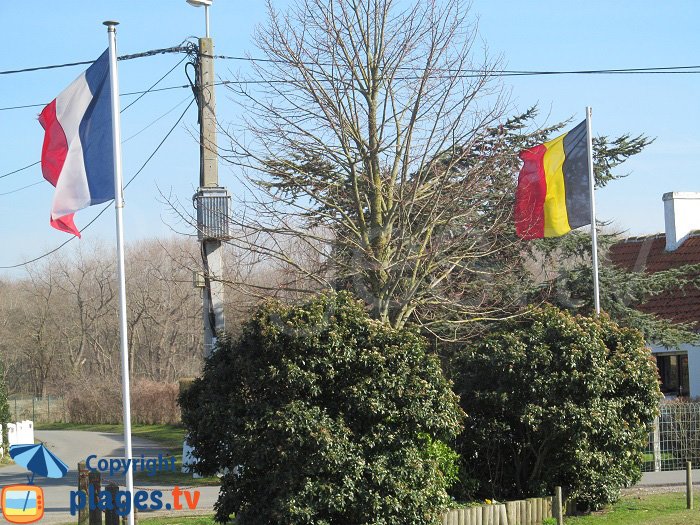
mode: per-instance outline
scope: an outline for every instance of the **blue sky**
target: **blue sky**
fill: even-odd
[[[656,137],[656,142],[622,168],[631,175],[597,192],[598,215],[633,235],[663,231],[662,193],[669,191],[700,191],[699,75],[589,75],[585,76],[544,76],[504,79],[511,96],[512,113],[538,103],[542,124],[569,118],[583,119],[586,104],[594,108],[594,133],[612,135],[628,132]],[[507,69],[566,70],[697,65],[700,36],[696,26],[700,16],[700,1],[572,2],[473,0],[472,14],[478,16],[480,35],[491,56],[500,57]],[[102,20],[119,19],[118,38],[120,55],[177,45],[186,38],[204,33],[204,13],[180,0],[111,0],[107,2],[80,0],[37,0],[33,2],[0,2],[0,26],[5,49],[0,70],[95,59],[108,44]],[[196,110],[192,107],[166,144],[126,192],[125,229],[126,241],[168,234],[174,229],[182,230],[160,193],[170,195],[188,204],[198,183],[198,147],[190,132],[196,129]],[[63,242],[68,236],[48,227],[52,188],[47,182],[0,198],[3,248],[0,252],[0,266],[19,263]],[[124,175],[127,180],[148,157],[188,103],[188,89],[149,94],[122,115],[123,139],[151,126],[124,145]],[[266,18],[261,0],[215,0],[211,12],[211,32],[219,54],[233,55],[256,54],[250,38],[255,26]],[[40,107],[0,112],[0,175],[39,160],[43,133],[36,119]],[[81,72],[81,66],[47,71],[0,76],[0,107],[49,102]],[[121,92],[144,90],[183,58],[173,54],[120,62]],[[0,179],[0,193],[8,192],[41,179],[40,166]],[[107,211],[85,234],[82,243],[99,237],[108,241],[114,238],[114,214]],[[218,90],[219,118],[224,122],[234,122],[238,116],[224,89]],[[182,65],[160,84],[166,86],[187,84]],[[221,78],[240,67],[238,63],[218,61],[216,67]],[[75,219],[80,228],[99,211],[98,207],[80,212]],[[231,172],[220,168],[221,181],[235,189]],[[134,97],[122,97],[123,108]]]

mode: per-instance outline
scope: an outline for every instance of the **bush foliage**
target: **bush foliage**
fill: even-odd
[[[619,488],[638,481],[649,428],[657,411],[660,397],[656,367],[639,331],[619,327],[604,314],[597,318],[575,316],[552,307],[533,310],[528,319],[509,323],[479,343],[463,349],[455,364],[456,388],[467,416],[459,447],[463,459],[460,497],[518,498],[551,494],[556,485],[562,485],[582,508],[595,508],[619,498]]]
[[[121,384],[116,381],[106,381],[101,384],[99,389],[86,388],[85,384],[81,383],[70,388],[65,395],[68,422],[78,424],[118,424],[123,422],[123,410],[121,396]],[[178,404],[178,385],[174,383],[168,383],[145,380],[135,380],[131,386],[131,419],[134,424],[175,424],[180,422],[180,410]]]
[[[0,357],[0,424],[2,427],[0,434],[1,439],[0,443],[7,443],[7,423],[9,423],[11,418],[11,414],[8,399],[8,395],[6,383],[4,365],[2,360]],[[1,444],[0,448],[5,448]]]
[[[206,475],[225,469],[217,510],[217,521],[225,522],[234,512],[240,524],[435,524],[449,501],[445,490],[455,475],[455,453],[446,445],[459,430],[461,411],[436,358],[426,354],[423,340],[412,331],[395,329],[369,318],[362,305],[345,293],[323,295],[300,307],[287,307],[272,302],[259,309],[237,340],[222,338],[215,353],[206,363],[204,375],[182,394],[183,419],[199,460],[197,470]]]

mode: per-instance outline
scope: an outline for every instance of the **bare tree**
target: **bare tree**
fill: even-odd
[[[99,245],[88,250],[81,245],[73,252],[45,259],[28,267],[25,278],[0,283],[0,352],[8,367],[12,390],[43,396],[53,388],[62,392],[85,377],[107,379],[119,377],[119,340],[115,286],[116,278],[113,252]],[[192,285],[192,278],[188,265],[197,252],[195,243],[177,239],[144,241],[128,247],[127,290],[130,359],[132,378],[168,382],[198,373],[201,368],[201,300]]]
[[[66,346],[67,356],[74,374],[78,373],[85,364],[94,372],[103,376],[116,371],[111,356],[117,347],[116,328],[116,306],[115,265],[103,246],[95,246],[88,252],[80,244],[70,258],[54,256],[47,265],[46,271],[54,274],[65,298],[61,306],[60,313],[63,318],[59,324],[62,340]]]
[[[295,273],[291,282],[260,283],[263,287],[313,291],[321,287],[351,288],[364,299],[375,317],[399,327],[411,319],[431,330],[448,322],[462,323],[505,315],[513,300],[496,287],[497,277],[512,272],[506,255],[517,248],[510,231],[513,171],[508,174],[509,188],[493,174],[494,163],[500,162],[498,124],[504,104],[499,84],[491,82],[495,65],[484,51],[476,50],[477,32],[461,0],[415,2],[413,6],[393,0],[300,0],[282,14],[268,1],[269,23],[257,30],[256,41],[264,60],[254,60],[254,83],[241,83],[231,87],[244,109],[244,124],[227,128],[230,146],[223,155],[241,174],[246,191],[231,217],[233,237],[229,244],[256,260],[276,261]],[[231,284],[250,284],[231,278]]]
[[[61,293],[56,282],[55,273],[46,273],[39,271],[32,271],[24,282],[14,284],[11,289],[5,288],[3,335],[3,346],[7,346],[7,353],[2,357],[8,361],[11,374],[16,378],[10,386],[14,390],[20,389],[29,390],[38,398],[46,395],[49,382],[61,355],[61,346],[57,337],[56,311],[61,303]]]
[[[127,282],[129,314],[129,343],[133,359],[131,363],[134,376],[159,381],[173,381],[182,376],[191,375],[201,367],[202,326],[201,315],[201,300],[193,287],[191,271],[187,268],[196,248],[195,243],[175,239],[169,240],[141,242],[130,247],[128,255]]]

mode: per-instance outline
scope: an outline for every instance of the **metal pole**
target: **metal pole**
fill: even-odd
[[[686,463],[686,489],[687,505],[687,509],[693,509],[693,502],[692,479],[692,464],[689,460]]]
[[[205,5],[204,7],[205,11],[205,34],[206,38],[210,38],[210,27],[209,10],[209,6]]]
[[[662,470],[661,447],[661,438],[660,431],[659,416],[656,416],[653,423],[652,439],[652,443],[654,463],[654,472],[658,472]]]
[[[132,460],[129,366],[128,344],[127,335],[127,317],[125,283],[123,224],[122,212],[124,208],[121,151],[121,140],[119,94],[116,43],[116,26],[119,22],[107,21],[103,23],[108,29],[110,65],[110,78],[112,109],[112,122],[114,161],[115,185],[115,209],[118,264],[120,347],[122,374],[122,389],[125,457],[128,462]],[[126,473],[126,483],[129,496],[132,500],[131,508],[133,509],[133,470],[129,468]],[[134,513],[132,509],[128,516],[129,525],[134,525]]]
[[[587,141],[589,177],[589,187],[591,210],[591,225],[592,257],[593,287],[595,311],[596,315],[600,315],[599,281],[598,268],[597,235],[595,205],[595,184],[593,159],[592,128],[591,121],[592,111],[591,107],[586,107]]]

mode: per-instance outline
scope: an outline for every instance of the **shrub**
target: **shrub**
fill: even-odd
[[[3,445],[8,442],[7,431],[7,425],[11,419],[11,414],[8,402],[8,395],[5,377],[5,371],[2,359],[0,359],[0,424],[2,427],[2,431],[0,434],[1,439],[0,441]],[[6,448],[6,447],[0,444],[0,448]]]
[[[165,383],[146,380],[137,380],[131,390],[132,403],[131,401],[132,419],[135,423],[144,424],[175,424],[180,422],[180,408],[178,403],[179,387],[177,383]]]
[[[206,363],[204,375],[181,395],[183,419],[199,460],[196,469],[204,475],[225,469],[215,519],[225,523],[234,512],[240,524],[416,524],[434,524],[448,503],[446,489],[454,472],[454,453],[444,444],[458,432],[461,412],[435,357],[426,354],[423,340],[411,330],[397,330],[369,318],[362,306],[347,294],[323,295],[300,307],[286,307],[273,302],[263,306],[245,326],[239,339],[220,339],[216,353]]]
[[[575,317],[552,306],[532,311],[528,319],[506,324],[479,343],[463,349],[455,363],[456,388],[467,416],[459,448],[462,458],[463,478],[473,483],[475,493],[459,495],[505,499],[551,494],[555,485],[566,487],[570,496],[585,509],[595,508],[619,498],[619,488],[639,480],[643,454],[652,420],[657,412],[660,396],[656,367],[640,333],[620,327],[603,314],[598,318]]]
[[[100,384],[100,388],[88,388],[84,382],[71,388],[65,396],[69,422],[77,424],[117,424],[122,423],[123,417],[121,395],[121,383],[114,381]],[[173,424],[180,422],[180,410],[177,402],[178,392],[178,384],[163,383],[146,380],[135,380],[130,388],[131,400],[131,418],[133,423],[142,424]]]

